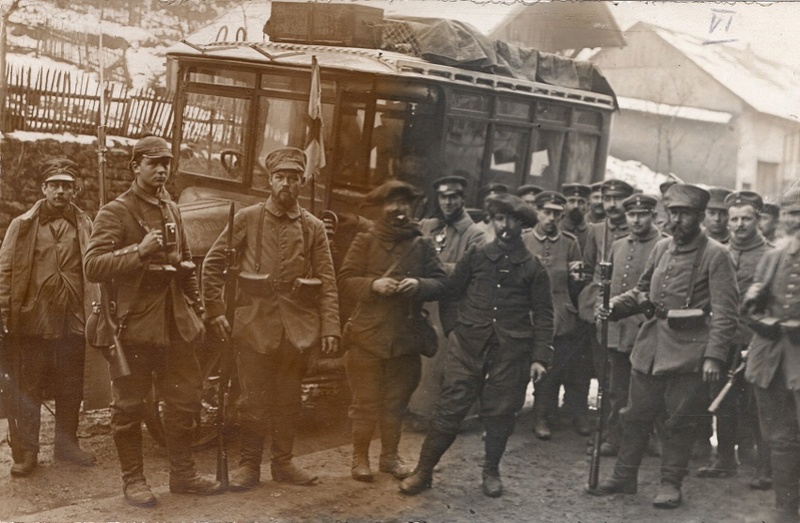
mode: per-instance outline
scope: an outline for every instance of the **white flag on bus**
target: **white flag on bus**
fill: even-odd
[[[322,104],[320,72],[316,56],[312,56],[312,76],[308,107],[308,115],[307,132],[305,150],[307,157],[307,164],[304,176],[306,182],[314,178],[317,173],[326,165],[323,137]]]

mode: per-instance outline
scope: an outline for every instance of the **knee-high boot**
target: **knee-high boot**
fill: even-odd
[[[782,449],[772,448],[771,452],[773,487],[774,487],[776,508],[779,514],[788,516],[792,515],[796,517],[800,506],[800,453],[795,449]]]
[[[352,427],[353,452],[351,474],[354,479],[367,482],[372,481],[373,477],[369,461],[369,449],[374,432],[375,426],[375,422],[370,420],[353,420]]]
[[[485,459],[483,469],[483,478],[482,487],[485,494],[491,497],[498,497],[502,495],[503,489],[499,471],[499,464],[506,448],[508,439],[513,432],[515,424],[515,418],[512,416],[497,416],[484,419],[484,425],[486,429],[485,446]]]
[[[437,465],[442,456],[452,444],[456,437],[455,433],[445,433],[432,429],[425,438],[420,452],[420,456],[416,467],[412,475],[405,479],[400,486],[400,491],[407,495],[416,495],[431,487],[434,467]]]
[[[398,479],[404,479],[413,473],[413,467],[406,464],[398,454],[398,449],[402,431],[402,420],[392,417],[385,416],[380,420],[381,442],[381,452],[379,466],[379,470],[393,475]]]

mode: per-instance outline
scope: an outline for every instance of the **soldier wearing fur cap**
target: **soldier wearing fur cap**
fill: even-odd
[[[353,456],[351,474],[357,481],[371,481],[374,475],[369,462],[369,446],[377,426],[380,430],[381,451],[378,471],[389,473],[399,479],[407,477],[412,470],[398,455],[402,421],[410,398],[419,383],[421,370],[420,350],[435,348],[435,331],[432,340],[426,336],[432,330],[422,312],[424,302],[436,299],[444,287],[446,275],[432,238],[423,236],[418,223],[412,220],[414,203],[422,194],[420,190],[404,182],[392,180],[381,185],[367,195],[366,202],[381,208],[381,215],[369,232],[359,233],[352,243],[339,273],[339,285],[342,295],[359,303],[348,321],[347,336],[348,349],[345,364],[352,395],[349,416],[352,422]]]
[[[612,299],[610,311],[598,308],[598,317],[615,321],[640,313],[648,314],[637,334],[630,357],[632,367],[629,400],[623,424],[622,442],[612,476],[590,491],[595,496],[637,492],[638,472],[653,424],[659,416],[664,418],[665,433],[662,443],[661,486],[652,504],[658,508],[677,508],[682,502],[682,482],[686,474],[698,418],[706,412],[710,403],[708,387],[719,380],[729,356],[737,325],[739,297],[732,261],[724,246],[704,235],[701,227],[709,192],[694,185],[676,184],[669,189],[668,198],[673,227],[673,237],[660,240],[653,249],[636,287]]]
[[[306,154],[298,148],[282,147],[269,152],[265,160],[271,191],[267,201],[241,209],[233,218],[232,245],[228,245],[229,231],[224,229],[207,254],[203,268],[203,295],[211,328],[220,340],[232,339],[235,347],[242,393],[238,402],[241,448],[239,467],[232,472],[230,482],[231,490],[248,490],[260,483],[260,471],[266,435],[271,435],[271,476],[274,481],[302,485],[314,485],[318,476],[295,465],[292,459],[296,427],[301,411],[301,385],[313,351],[331,354],[337,352],[340,335],[338,297],[332,259],[323,223],[297,204],[306,164]],[[239,294],[233,330],[226,319],[224,297],[226,248],[232,247],[240,254]]]
[[[191,449],[196,415],[201,411],[201,373],[195,352],[195,341],[203,336],[202,308],[196,276],[180,211],[165,189],[172,157],[169,145],[162,137],[148,136],[135,142],[129,166],[135,176],[131,188],[101,208],[97,215],[84,262],[87,280],[106,284],[116,303],[114,311],[120,326],[119,336],[131,369],[131,374],[114,379],[112,385],[111,426],[121,468],[125,499],[134,506],[154,506],[156,499],[146,482],[143,469],[141,424],[144,416],[143,403],[155,384],[164,404],[164,425],[170,468],[170,488],[171,492],[207,495],[222,492],[221,484],[211,477],[199,475],[196,471]]]
[[[800,188],[785,193],[781,200],[781,223],[787,235],[787,241],[783,246],[769,251],[758,264],[753,282],[744,295],[743,305],[751,320],[754,336],[749,346],[745,378],[754,386],[761,428],[770,447],[775,497],[775,522],[800,522],[800,414],[800,325],[797,320],[800,316],[800,195]],[[771,328],[763,328],[763,323],[778,325]]]
[[[442,390],[434,411],[432,426],[423,443],[415,473],[404,480],[399,488],[403,494],[416,495],[431,487],[434,467],[456,438],[462,421],[475,401],[480,399],[480,413],[486,431],[482,489],[486,496],[499,497],[503,491],[499,466],[508,439],[514,430],[516,413],[523,406],[528,380],[540,381],[552,359],[553,307],[547,269],[525,246],[521,238],[522,228],[536,225],[535,212],[516,195],[502,194],[488,199],[487,206],[496,237],[492,242],[470,248],[459,261],[449,281],[446,295],[461,299],[456,327],[450,336]]]
[[[17,420],[16,426],[9,424],[14,462],[10,475],[17,477],[30,475],[34,470],[38,460],[42,390],[49,376],[54,376],[55,414],[55,458],[86,466],[95,464],[95,456],[79,448],[77,436],[80,408],[83,396],[85,349],[84,332],[85,321],[89,316],[92,301],[97,299],[98,288],[85,280],[81,261],[88,245],[92,227],[90,218],[73,203],[77,191],[76,178],[80,171],[75,163],[65,158],[56,158],[45,163],[41,168],[43,197],[27,212],[11,221],[0,250],[0,313],[6,334],[6,344],[12,347],[11,356],[19,359],[14,366],[2,361],[4,368],[16,368],[22,375],[12,377],[19,386],[15,412],[11,413]]]

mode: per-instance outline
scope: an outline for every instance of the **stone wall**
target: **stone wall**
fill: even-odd
[[[98,161],[96,140],[87,139],[71,141],[47,138],[33,141],[18,139],[11,135],[7,135],[0,139],[0,239],[4,234],[11,220],[31,207],[38,199],[42,198],[40,168],[45,161],[58,157],[66,157],[76,162],[82,171],[78,182],[79,190],[75,203],[93,217],[98,209]],[[133,178],[128,166],[131,152],[129,145],[116,143],[112,146],[110,141],[107,155],[106,186],[107,197],[111,199],[128,189]]]

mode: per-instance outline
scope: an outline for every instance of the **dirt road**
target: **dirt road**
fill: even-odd
[[[286,486],[269,481],[269,465],[262,466],[264,480],[259,488],[245,493],[226,493],[209,499],[169,494],[165,451],[145,435],[145,472],[160,501],[152,510],[131,507],[122,498],[118,466],[108,427],[107,411],[98,411],[84,417],[81,427],[81,445],[94,451],[100,460],[96,467],[85,469],[52,460],[52,427],[45,423],[39,469],[29,478],[13,479],[7,474],[12,460],[7,445],[0,447],[0,521],[177,521],[362,522],[637,522],[768,522],[773,493],[751,491],[747,484],[753,470],[743,466],[737,478],[713,480],[687,477],[684,490],[685,506],[673,511],[656,510],[650,505],[658,485],[658,458],[646,458],[641,474],[638,495],[596,498],[583,494],[588,468],[585,440],[565,427],[554,434],[553,442],[541,442],[532,435],[530,411],[523,411],[501,468],[506,492],[500,499],[485,498],[480,489],[480,469],[483,453],[480,424],[470,423],[443,459],[432,490],[412,498],[397,493],[397,481],[385,474],[378,474],[373,484],[358,483],[349,477],[350,456],[346,420],[335,420],[321,426],[307,427],[297,442],[298,462],[319,474],[321,481],[317,487]],[[413,459],[419,450],[423,435],[407,432],[401,446],[404,455]],[[201,471],[213,472],[215,453],[211,448],[199,452],[198,461]],[[609,472],[614,460],[604,460],[602,476]],[[374,442],[372,458],[377,463],[378,442]],[[234,447],[231,453],[233,460],[239,454]]]

